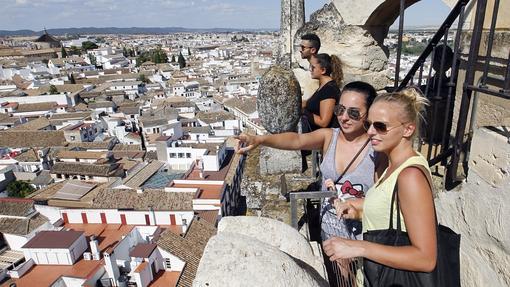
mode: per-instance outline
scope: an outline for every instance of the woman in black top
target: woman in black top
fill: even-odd
[[[308,132],[316,130],[320,128],[329,127],[338,127],[337,119],[333,115],[334,108],[339,101],[340,91],[339,86],[343,78],[340,60],[335,56],[330,56],[322,52],[321,54],[313,55],[310,60],[310,72],[313,79],[319,80],[319,88],[309,99],[303,102],[303,113],[306,119],[303,124],[303,130]]]

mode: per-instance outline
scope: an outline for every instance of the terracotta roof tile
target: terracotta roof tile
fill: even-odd
[[[0,131],[0,147],[9,147],[13,148],[30,147],[43,147],[64,146],[67,144],[64,135],[63,131],[12,131],[9,130],[5,131]]]

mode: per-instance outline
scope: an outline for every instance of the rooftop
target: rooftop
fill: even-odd
[[[161,234],[161,235],[157,242],[158,246],[178,257],[186,263],[178,282],[176,286],[191,287],[201,258],[206,245],[209,239],[216,234],[216,228],[205,220],[195,217],[191,223],[184,237],[178,235],[167,231]]]
[[[42,248],[61,249],[65,249],[71,247],[71,245],[83,235],[83,232],[69,230],[71,231],[40,231],[30,240],[26,244],[21,247],[24,248]]]
[[[193,207],[192,202],[194,195],[193,193],[173,192],[167,192],[162,189],[145,189],[142,194],[130,189],[108,189],[106,190],[101,190],[96,196],[93,201],[94,208],[110,208],[140,210],[148,210],[150,204],[153,206],[154,210],[192,211]]]
[[[130,251],[129,255],[130,257],[143,258],[149,258],[152,253],[157,246],[156,244],[138,244]]]
[[[7,198],[0,198],[0,215],[15,216],[22,217],[26,217],[34,211],[34,201],[30,199]]]
[[[112,177],[117,175],[119,171],[119,164],[94,164],[75,162],[56,162],[51,169],[51,174],[61,174],[84,175],[91,176]]]
[[[43,147],[64,146],[67,144],[64,135],[63,131],[14,131],[9,130],[5,131],[0,131],[0,147],[9,147],[13,148],[30,147]]]

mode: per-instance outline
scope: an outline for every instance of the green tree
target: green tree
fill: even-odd
[[[81,50],[77,47],[75,46],[71,46],[70,49],[69,54],[72,55],[79,55],[81,54]]]
[[[139,81],[141,81],[145,83],[149,83],[149,79],[147,78],[145,74],[139,74],[138,78],[136,79]]]
[[[98,45],[93,42],[89,41],[84,41],[82,44],[82,49],[86,51],[92,49],[97,49],[98,47]]]
[[[180,54],[179,52],[178,60],[179,66],[181,69],[185,67],[186,67],[186,62],[184,57],[181,52]]]
[[[95,56],[92,54],[90,54],[88,55],[91,63],[91,65],[95,65],[94,66],[97,64],[97,60]]]
[[[62,46],[61,51],[61,56],[62,58],[66,58],[68,56],[65,48]]]
[[[58,92],[58,90],[56,86],[54,85],[50,85],[49,90],[49,94],[57,94]]]
[[[188,56],[191,56],[191,52],[189,46],[188,49]]]
[[[129,55],[126,47],[124,45],[123,50],[123,55],[124,57],[128,57]]]
[[[30,194],[35,190],[29,183],[22,181],[13,181],[8,184],[6,188],[8,195],[12,197],[25,197]]]
[[[175,63],[176,59],[175,60],[175,55],[172,54],[171,62],[174,63]]]

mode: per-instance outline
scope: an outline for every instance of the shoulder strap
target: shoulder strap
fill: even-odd
[[[335,184],[339,183],[339,182],[343,177],[360,154],[368,144],[370,141],[370,137],[363,145],[360,149],[352,159],[348,165],[347,166],[342,173],[335,182]]]
[[[389,229],[393,229],[393,206],[396,202],[397,222],[397,230],[401,232],[402,231],[401,227],[400,208],[398,196],[398,175],[396,180],[392,195],[390,207],[390,216]],[[420,169],[420,171],[424,174],[426,178],[432,193],[433,193],[432,179],[429,173],[422,165],[413,164],[406,167],[399,172],[401,172],[406,168],[410,167],[414,167]],[[436,226],[437,228],[438,224],[437,215],[434,202],[433,201],[434,214],[435,218]]]

